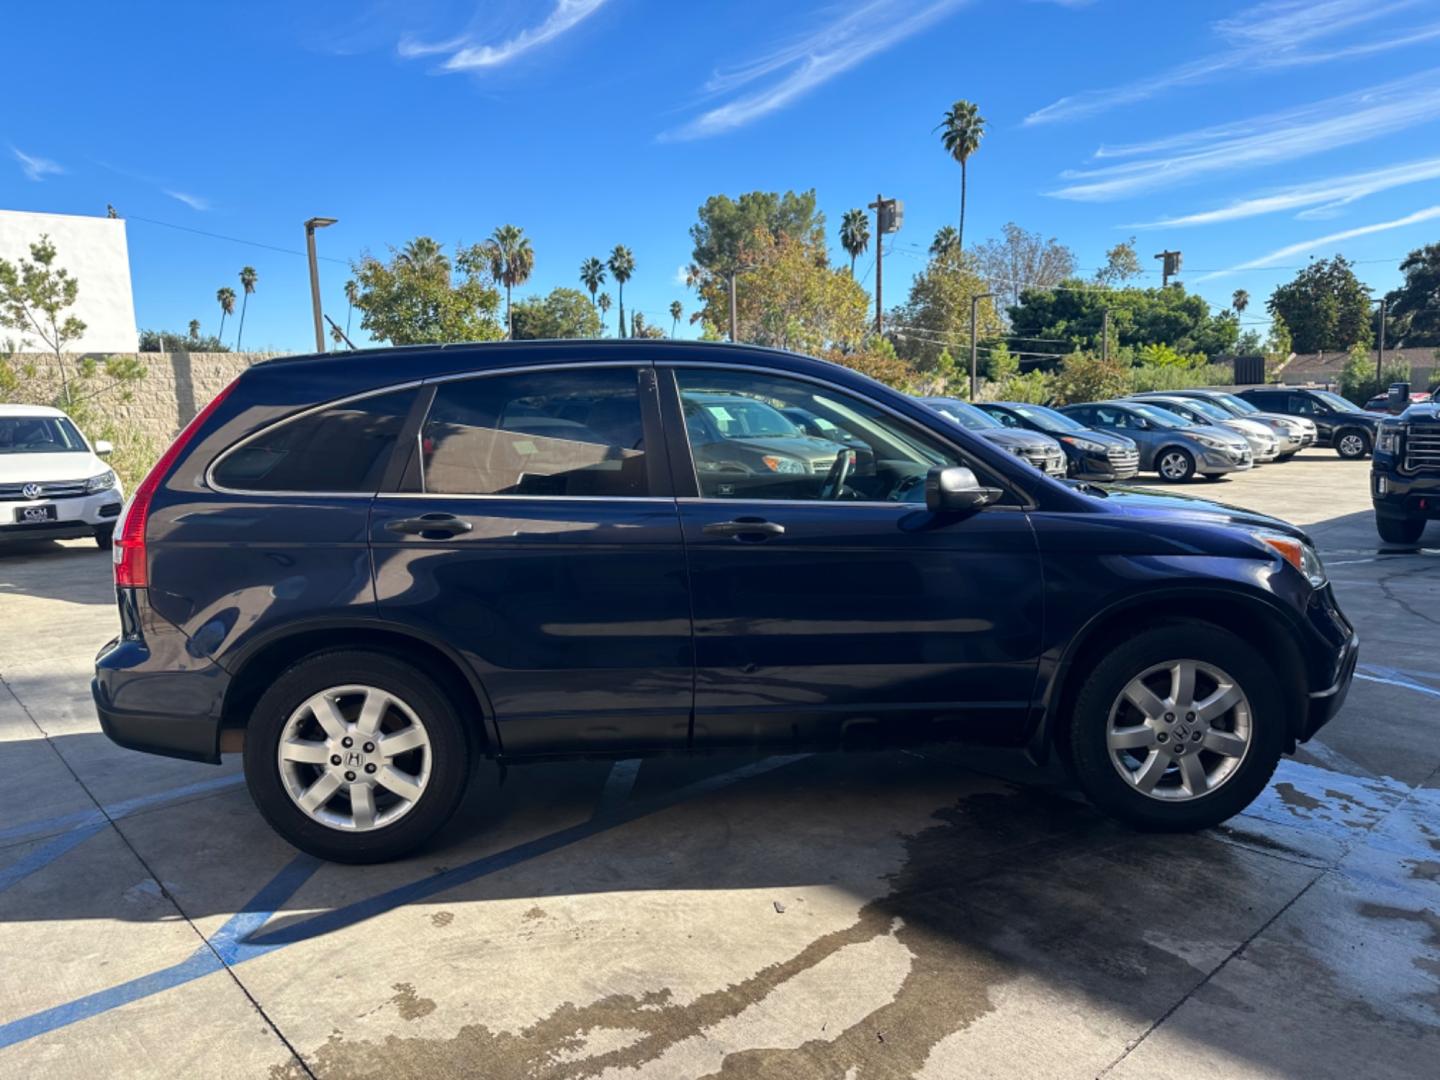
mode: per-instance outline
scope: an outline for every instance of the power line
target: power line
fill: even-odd
[[[297,256],[305,258],[307,254],[304,250],[286,248],[261,242],[209,232],[195,228],[128,214],[126,220],[137,221],[225,241]],[[347,260],[325,256],[318,256],[320,260],[348,266],[350,265]]]

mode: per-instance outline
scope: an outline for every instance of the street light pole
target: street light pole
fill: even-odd
[[[1385,347],[1385,327],[1387,311],[1387,297],[1382,297],[1379,302],[1379,320],[1378,343],[1376,363],[1377,394],[1381,389],[1379,385],[1382,378],[1383,355]]]
[[[338,219],[323,217],[314,217],[305,222],[307,252],[308,256],[316,346],[316,352],[326,352],[315,239],[315,230],[335,224]]]
[[[980,300],[993,297],[992,293],[985,293],[972,296],[971,301],[970,324],[970,391],[969,400],[973,403],[978,398],[978,355],[977,322],[978,304]]]

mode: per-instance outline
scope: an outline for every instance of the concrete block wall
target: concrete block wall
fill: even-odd
[[[131,401],[106,404],[106,410],[120,425],[154,440],[160,446],[167,444],[226,384],[251,365],[274,354],[244,353],[139,353],[126,355],[138,358],[147,370],[144,379],[130,385]],[[34,381],[26,384],[24,398],[29,401],[47,401],[60,391],[61,380],[54,356],[18,353],[8,361],[16,371],[32,365],[35,369]],[[77,356],[66,356],[66,368],[72,379],[83,358]],[[103,372],[98,372],[94,379],[103,380]]]

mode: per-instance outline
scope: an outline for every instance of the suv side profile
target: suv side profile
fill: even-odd
[[[248,787],[261,814],[292,844],[325,859],[372,863],[414,851],[450,817],[483,758],[510,766],[571,756],[627,757],[749,747],[764,752],[964,739],[1062,754],[1094,803],[1141,828],[1185,831],[1235,815],[1265,787],[1279,759],[1335,715],[1348,691],[1358,647],[1305,533],[1280,521],[1208,504],[1079,488],[1054,480],[905,395],[835,364],[754,347],[666,341],[574,341],[401,348],[257,363],[203,409],[138,487],[117,525],[114,555],[120,634],[98,654],[92,692],[104,732],[131,748],[209,762],[240,749]],[[696,403],[736,435],[749,402],[816,416],[847,436],[799,468],[727,467],[693,423]]]
[[[1305,418],[1314,422],[1317,430],[1316,445],[1332,447],[1342,459],[1359,461],[1372,452],[1379,418],[1331,391],[1302,388],[1269,386],[1241,390],[1238,396],[1263,411]]]

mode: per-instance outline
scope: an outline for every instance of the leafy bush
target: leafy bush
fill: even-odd
[[[1193,366],[1156,365],[1142,364],[1131,369],[1129,373],[1130,393],[1153,390],[1174,390],[1208,386],[1229,385],[1234,382],[1233,367],[1222,364],[1204,364]]]
[[[1368,346],[1358,343],[1351,348],[1338,380],[1340,393],[1352,402],[1362,405],[1373,396],[1384,391],[1394,382],[1410,382],[1412,375],[1410,364],[1400,361],[1385,361],[1377,379],[1374,353]]]
[[[1055,377],[1049,373],[1037,369],[1025,374],[1013,373],[998,382],[987,387],[987,395],[991,400],[1012,401],[1044,405],[1050,403],[1056,395]]]
[[[1129,371],[1119,360],[1103,358],[1093,353],[1077,351],[1064,358],[1055,379],[1055,397],[1063,404],[1102,400],[1122,396],[1130,391]]]

